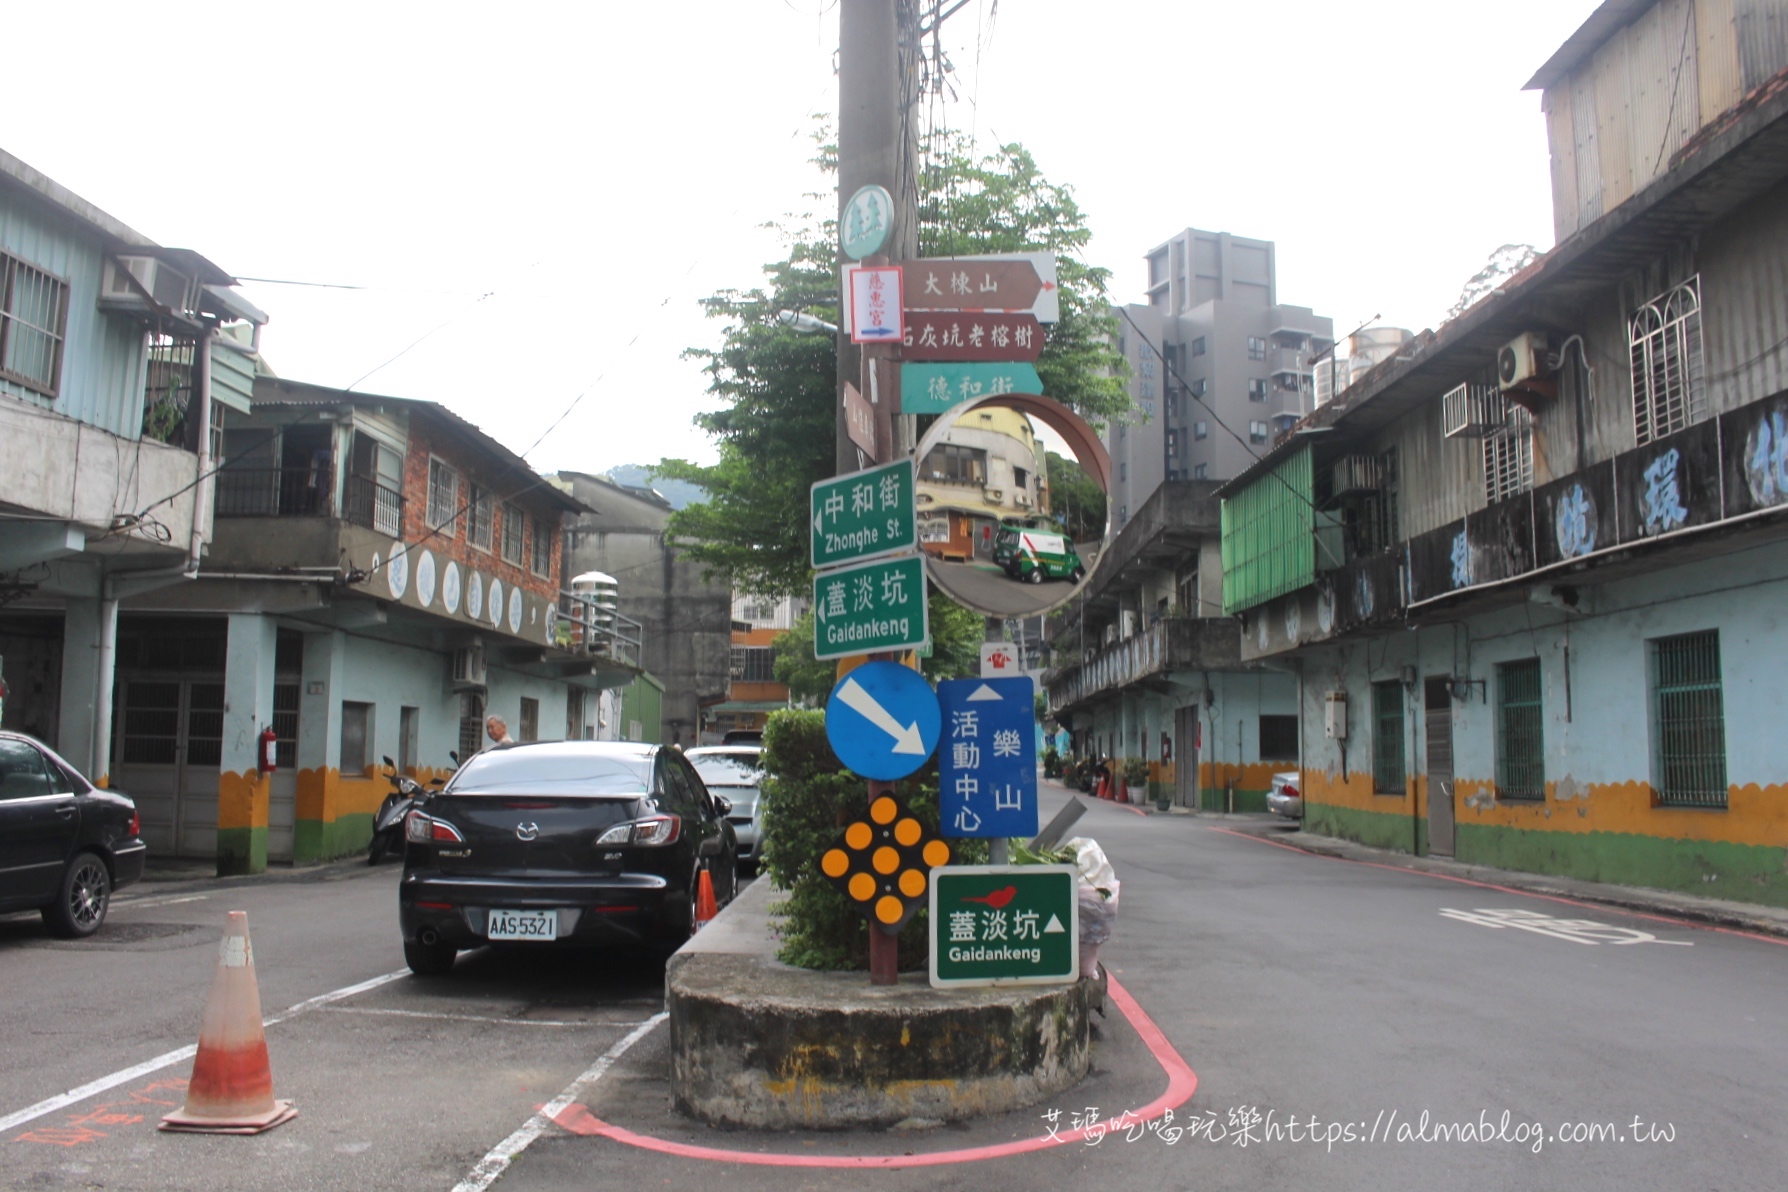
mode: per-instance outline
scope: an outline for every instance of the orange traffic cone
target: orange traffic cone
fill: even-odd
[[[218,962],[202,1021],[196,1057],[183,1108],[162,1118],[160,1130],[244,1134],[260,1133],[297,1116],[290,1102],[275,1100],[245,911],[231,911],[220,947]]]
[[[695,929],[699,930],[719,914],[712,881],[709,871],[704,867],[700,872],[695,907]]]

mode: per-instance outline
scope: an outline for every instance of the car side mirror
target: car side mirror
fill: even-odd
[[[717,795],[710,795],[718,816],[725,817],[733,811],[733,802],[725,796]]]

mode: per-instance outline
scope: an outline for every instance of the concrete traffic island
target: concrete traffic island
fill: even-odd
[[[1070,1088],[1085,1076],[1090,1064],[1088,1009],[1103,993],[1096,983],[936,990],[919,974],[904,974],[898,986],[871,987],[866,973],[822,973],[790,967],[774,959],[778,942],[768,913],[775,892],[761,879],[749,887],[666,966],[673,1096],[678,1109],[712,1125],[766,1129],[893,1125],[907,1120],[954,1121],[1027,1107]]]

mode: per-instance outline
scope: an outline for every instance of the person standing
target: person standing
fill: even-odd
[[[510,735],[504,718],[493,713],[486,718],[486,732],[493,746],[512,745],[516,743]]]

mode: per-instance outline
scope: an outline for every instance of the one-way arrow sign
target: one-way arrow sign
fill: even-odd
[[[937,745],[941,722],[938,700],[929,683],[915,670],[890,662],[869,662],[853,670],[834,687],[826,707],[826,732],[835,754],[849,769],[867,778],[892,782],[922,767]]]

